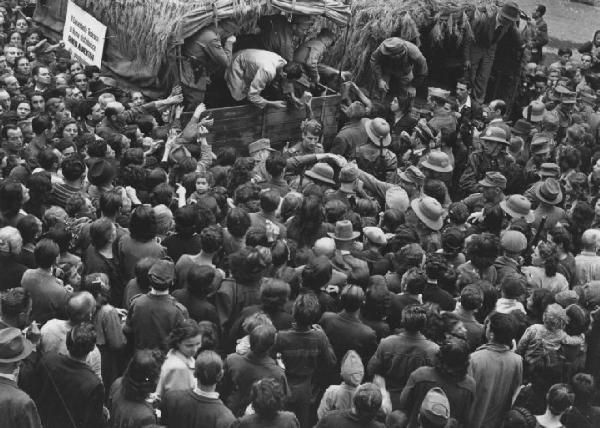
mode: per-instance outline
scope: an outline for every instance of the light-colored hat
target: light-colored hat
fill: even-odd
[[[371,242],[378,245],[384,245],[387,243],[387,239],[382,229],[378,227],[364,227],[363,232],[364,236]]]
[[[443,225],[443,216],[444,210],[438,201],[432,197],[424,196],[411,201],[411,206],[418,218],[428,227],[436,231],[440,230]]]
[[[435,426],[444,427],[450,417],[450,403],[444,391],[438,387],[432,387],[426,394],[422,402],[420,409],[420,415]]]
[[[425,159],[422,163],[422,166],[434,171],[441,172],[451,172],[453,169],[453,165],[451,164],[449,156],[445,152],[441,151],[432,151],[428,153]]]
[[[31,342],[25,338],[20,330],[12,327],[8,327],[0,330],[0,363],[11,363],[23,360],[31,354],[34,348]]]
[[[348,220],[342,220],[336,222],[335,227],[335,232],[328,232],[328,235],[336,240],[343,241],[348,241],[355,240],[361,233],[353,231],[352,223]]]
[[[527,240],[524,234],[518,231],[511,230],[507,230],[502,234],[501,239],[501,247],[505,250],[514,253],[519,253],[523,251],[527,248]]]
[[[524,107],[522,114],[524,118],[528,120],[533,123],[541,122],[546,112],[546,108],[544,103],[537,100],[533,100],[528,106]]]
[[[388,208],[392,209],[396,209],[404,213],[408,208],[410,202],[408,196],[406,192],[402,187],[396,186],[397,187],[392,187],[387,190],[385,196],[385,203]]]
[[[483,133],[479,138],[486,141],[498,142],[507,145],[511,145],[507,139],[507,133],[503,128],[495,126],[489,126]]]
[[[309,170],[305,172],[305,175],[313,179],[330,184],[335,185],[334,177],[334,173],[333,169],[329,164],[320,162],[322,163],[317,163]]]
[[[534,214],[531,209],[531,202],[524,196],[519,194],[515,194],[510,196],[506,199],[500,202],[500,206],[502,209],[504,211],[512,217],[516,219],[523,218],[527,223],[531,223],[535,220]]]
[[[411,164],[405,171],[401,171],[398,175],[401,180],[407,182],[412,183],[420,187],[424,182],[425,176],[421,170],[417,167]]]
[[[271,148],[270,140],[267,138],[262,138],[258,140],[253,142],[248,145],[248,151],[250,155],[265,149],[271,151],[275,151],[275,150]]]
[[[368,136],[371,142],[376,145],[386,147],[390,145],[391,141],[390,126],[386,120],[382,118],[375,118],[373,119],[367,119],[365,122],[365,129]]]

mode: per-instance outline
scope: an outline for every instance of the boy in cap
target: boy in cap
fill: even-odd
[[[145,294],[138,295],[131,300],[131,304],[124,330],[125,334],[133,335],[135,349],[157,349],[167,350],[167,337],[174,328],[188,317],[187,310],[169,294],[169,290],[173,283],[175,276],[175,271],[173,262],[169,260],[159,260],[149,269],[148,276],[150,284],[150,291]]]

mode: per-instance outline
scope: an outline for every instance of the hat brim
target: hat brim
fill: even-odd
[[[514,218],[520,218],[524,219],[527,223],[531,223],[535,220],[535,216],[533,212],[530,210],[528,214],[526,215],[521,214],[513,210],[507,206],[506,201],[507,200],[503,200],[499,204],[502,210],[509,215]]]
[[[484,187],[497,187],[502,188],[502,186],[495,184],[485,178],[479,181],[478,180],[478,184]]]
[[[541,201],[551,205],[555,205],[561,202],[563,198],[563,194],[561,190],[554,200],[550,200],[544,197],[541,193],[541,187],[543,186],[536,186],[534,195]]]
[[[449,172],[453,171],[453,167],[450,163],[445,167],[441,167],[437,165],[433,165],[426,160],[422,162],[422,166],[437,172]]]
[[[443,215],[437,220],[435,221],[431,219],[424,215],[420,208],[418,199],[411,200],[411,207],[419,219],[427,226],[434,231],[438,231],[442,228],[443,224]]]
[[[25,359],[26,358],[33,352],[34,348],[33,344],[28,340],[26,338],[23,343],[24,345],[23,351],[18,355],[11,358],[0,358],[0,363],[11,363],[20,361]]]
[[[353,231],[352,234],[352,236],[347,238],[342,238],[338,236],[334,235],[336,234],[332,232],[328,232],[328,235],[332,238],[336,240],[343,241],[351,241],[356,239],[360,236],[360,232]]]
[[[367,134],[369,138],[372,143],[378,146],[383,145],[381,146],[386,147],[391,144],[391,136],[389,132],[383,139],[377,138],[372,132],[369,125],[370,125],[371,121],[370,121],[365,124],[365,129]]]
[[[310,170],[309,170],[305,172],[305,175],[313,179],[326,183],[333,185],[335,185],[336,184],[334,180],[328,178],[320,175]]]
[[[512,16],[509,15],[505,13],[501,10],[500,13],[501,16],[513,22],[518,22],[519,20],[519,16],[517,15],[516,17]]]
[[[507,145],[507,146],[511,144],[507,141],[507,140],[495,137],[487,136],[483,136],[485,137],[481,137],[482,140],[487,141],[497,142],[503,144]]]

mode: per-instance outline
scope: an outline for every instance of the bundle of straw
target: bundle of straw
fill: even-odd
[[[350,26],[348,30],[347,41],[344,31],[337,31],[339,42],[328,52],[325,62],[335,67],[340,67],[353,73],[354,80],[362,84],[368,82],[370,77],[370,55],[379,45],[386,38],[397,36],[419,45],[421,32],[430,30],[433,26],[440,11],[445,8],[460,9],[466,11],[464,18],[468,15],[472,16],[474,24],[498,10],[496,0],[354,0],[352,4]],[[471,34],[471,29],[466,19],[457,28],[453,28],[453,32],[458,33],[462,36]],[[344,45],[348,47],[344,53]]]

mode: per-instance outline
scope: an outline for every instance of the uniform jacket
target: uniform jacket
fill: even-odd
[[[412,72],[414,76],[413,81],[413,86],[419,86],[427,75],[428,71],[427,62],[424,56],[416,45],[397,37],[385,39],[378,48],[372,53],[370,61],[372,70],[377,81],[390,76],[406,76]],[[387,54],[383,52],[392,52]]]
[[[477,193],[479,186],[478,181],[484,178],[486,171],[498,171],[505,175],[508,168],[514,163],[514,159],[505,152],[501,151],[498,155],[491,157],[487,155],[481,150],[478,150],[470,154],[466,167],[460,178],[459,184],[462,191],[466,194]]]
[[[318,66],[327,48],[325,44],[320,39],[313,39],[303,43],[296,51],[294,54],[294,61],[304,64],[306,73],[311,81],[316,81],[319,77],[319,73]]]

